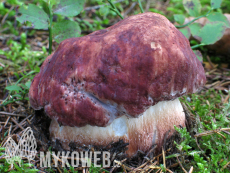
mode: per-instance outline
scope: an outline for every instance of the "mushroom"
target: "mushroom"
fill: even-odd
[[[70,141],[81,145],[90,145],[105,146],[120,139],[130,144],[126,153],[130,157],[136,154],[138,150],[146,152],[156,143],[158,147],[158,151],[161,148],[165,134],[168,133],[168,138],[174,131],[174,125],[179,126],[185,126],[185,115],[181,104],[178,98],[187,93],[195,93],[206,81],[204,70],[202,66],[191,49],[189,42],[179,30],[163,16],[155,13],[148,12],[129,17],[108,28],[94,32],[84,37],[67,39],[62,42],[54,53],[47,57],[42,66],[39,74],[36,75],[32,82],[29,94],[31,106],[36,110],[44,108],[45,112],[52,120],[50,127],[50,135],[54,141],[58,139],[61,143],[63,148],[69,150]]]

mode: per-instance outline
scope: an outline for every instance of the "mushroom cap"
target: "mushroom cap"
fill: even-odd
[[[187,93],[195,93],[206,81],[204,70],[201,63],[193,52],[187,39],[168,19],[159,14],[149,12],[132,16],[125,19],[108,28],[94,32],[84,37],[74,38],[67,39],[61,42],[57,50],[44,61],[39,74],[33,79],[29,93],[30,102],[32,107],[37,110],[43,108],[48,115],[64,125],[81,127],[87,125],[104,127],[108,125],[115,119],[125,114],[127,117],[139,117],[145,110],[161,101],[172,100]]]

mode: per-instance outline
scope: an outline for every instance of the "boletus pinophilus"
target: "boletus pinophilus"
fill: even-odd
[[[189,42],[181,32],[174,27],[174,25],[163,16],[159,14],[149,12],[132,16],[125,19],[108,28],[94,32],[84,37],[74,38],[67,39],[60,43],[58,49],[45,60],[41,68],[40,73],[36,75],[32,82],[29,94],[31,106],[36,110],[44,108],[45,112],[52,120],[50,127],[50,133],[53,141],[57,139],[61,142],[63,148],[69,149],[69,143],[72,142],[82,145],[91,145],[104,146],[121,139],[130,144],[126,153],[130,157],[136,154],[138,150],[146,152],[156,143],[160,150],[165,134],[169,131],[168,138],[174,131],[174,125],[179,126],[185,126],[185,115],[181,104],[178,97],[188,93],[194,93],[205,84],[206,80],[204,69],[190,47]]]

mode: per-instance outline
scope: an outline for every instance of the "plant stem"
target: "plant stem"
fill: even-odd
[[[52,22],[53,18],[52,9],[51,5],[49,3],[49,9],[50,23],[48,28],[49,30],[49,54],[53,53],[52,52]]]
[[[116,7],[112,2],[113,1],[109,0],[108,1],[111,6],[111,10],[115,12],[121,19],[125,19],[124,18]]]
[[[185,27],[189,25],[195,21],[203,17],[207,17],[208,16],[210,12],[212,12],[213,9],[210,10],[204,15],[198,17],[187,23],[188,24],[180,25],[181,26],[176,25],[177,28],[181,28]]]
[[[202,43],[200,44],[198,44],[190,47],[193,49],[194,49],[198,47],[201,47],[207,44]]]
[[[144,13],[144,11],[141,3],[140,0],[138,0],[138,3],[142,13]]]

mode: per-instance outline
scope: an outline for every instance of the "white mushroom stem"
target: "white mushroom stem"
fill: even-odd
[[[51,136],[54,141],[57,139],[62,143],[63,148],[69,150],[69,142],[74,142],[81,145],[92,145],[103,146],[107,145],[113,141],[114,142],[119,141],[117,140],[122,139],[129,144],[127,152],[128,156],[132,156],[139,150],[146,152],[151,148],[153,144],[157,144],[159,148],[163,144],[164,136],[170,129],[170,133],[168,133],[168,138],[174,131],[174,125],[179,126],[177,125],[185,126],[185,115],[181,104],[178,98],[172,101],[164,101],[160,102],[146,110],[143,114],[137,118],[128,118],[125,116],[115,119],[111,124],[106,127],[100,127],[87,125],[83,127],[79,127],[59,126],[56,120],[52,120],[50,127],[50,132]]]

